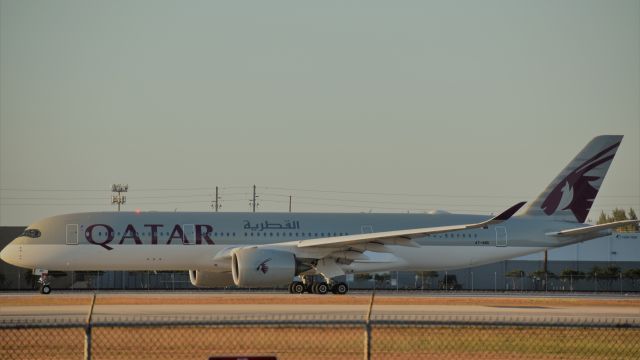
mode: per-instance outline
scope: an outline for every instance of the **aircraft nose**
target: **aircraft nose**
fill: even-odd
[[[0,252],[0,259],[7,263],[11,264],[15,264],[16,260],[17,261],[15,248],[18,247],[14,244],[10,243],[4,247]]]
[[[8,250],[6,249],[11,245],[7,245],[7,246],[3,248],[0,252],[0,259],[1,259],[6,262],[5,257]]]

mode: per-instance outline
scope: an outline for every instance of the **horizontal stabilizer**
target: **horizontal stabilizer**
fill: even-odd
[[[564,230],[556,232],[547,233],[546,235],[551,236],[572,236],[583,235],[596,232],[599,232],[603,230],[612,229],[634,224],[640,223],[640,220],[623,220],[625,221],[620,221],[609,223],[578,228]]]

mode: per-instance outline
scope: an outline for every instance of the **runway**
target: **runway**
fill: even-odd
[[[105,293],[98,294],[93,314],[93,322],[147,322],[201,319],[244,320],[278,319],[311,320],[333,319],[360,320],[364,318],[368,309],[369,295],[338,296],[238,293],[223,294],[180,293],[176,294]],[[556,322],[579,323],[584,322],[640,324],[640,301],[639,297],[573,296],[533,297],[511,296],[435,296],[377,295],[372,308],[372,320],[439,320],[489,322],[493,321],[512,322]],[[90,293],[73,293],[45,296],[34,294],[0,294],[0,322],[84,322],[90,309]]]

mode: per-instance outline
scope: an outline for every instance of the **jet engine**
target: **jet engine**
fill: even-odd
[[[189,277],[192,284],[197,287],[224,287],[229,286],[234,284],[233,278],[231,272],[214,272],[195,270],[189,270]]]
[[[235,250],[232,254],[232,268],[233,280],[236,285],[242,287],[271,287],[290,283],[295,275],[301,272],[309,269],[309,267],[298,263],[293,253],[278,250],[266,249],[260,249],[256,247],[249,247]]]

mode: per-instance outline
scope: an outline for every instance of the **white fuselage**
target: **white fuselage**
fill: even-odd
[[[326,237],[477,222],[486,220],[487,216],[447,214],[343,214],[317,213],[163,213],[159,212],[137,213],[86,213],[63,215],[47,218],[31,225],[28,229],[38,229],[39,237],[22,236],[16,239],[2,251],[2,259],[17,266],[60,271],[132,270],[199,270],[228,272],[230,267],[229,259],[218,255],[236,247],[271,244]],[[572,238],[561,242],[544,234],[580,224],[547,220],[536,217],[515,217],[498,225],[486,228],[432,235],[417,239],[418,248],[391,244],[385,252],[365,251],[365,260],[355,260],[340,265],[345,273],[397,270],[445,270],[480,265],[511,258],[600,236],[592,234],[588,237]]]

